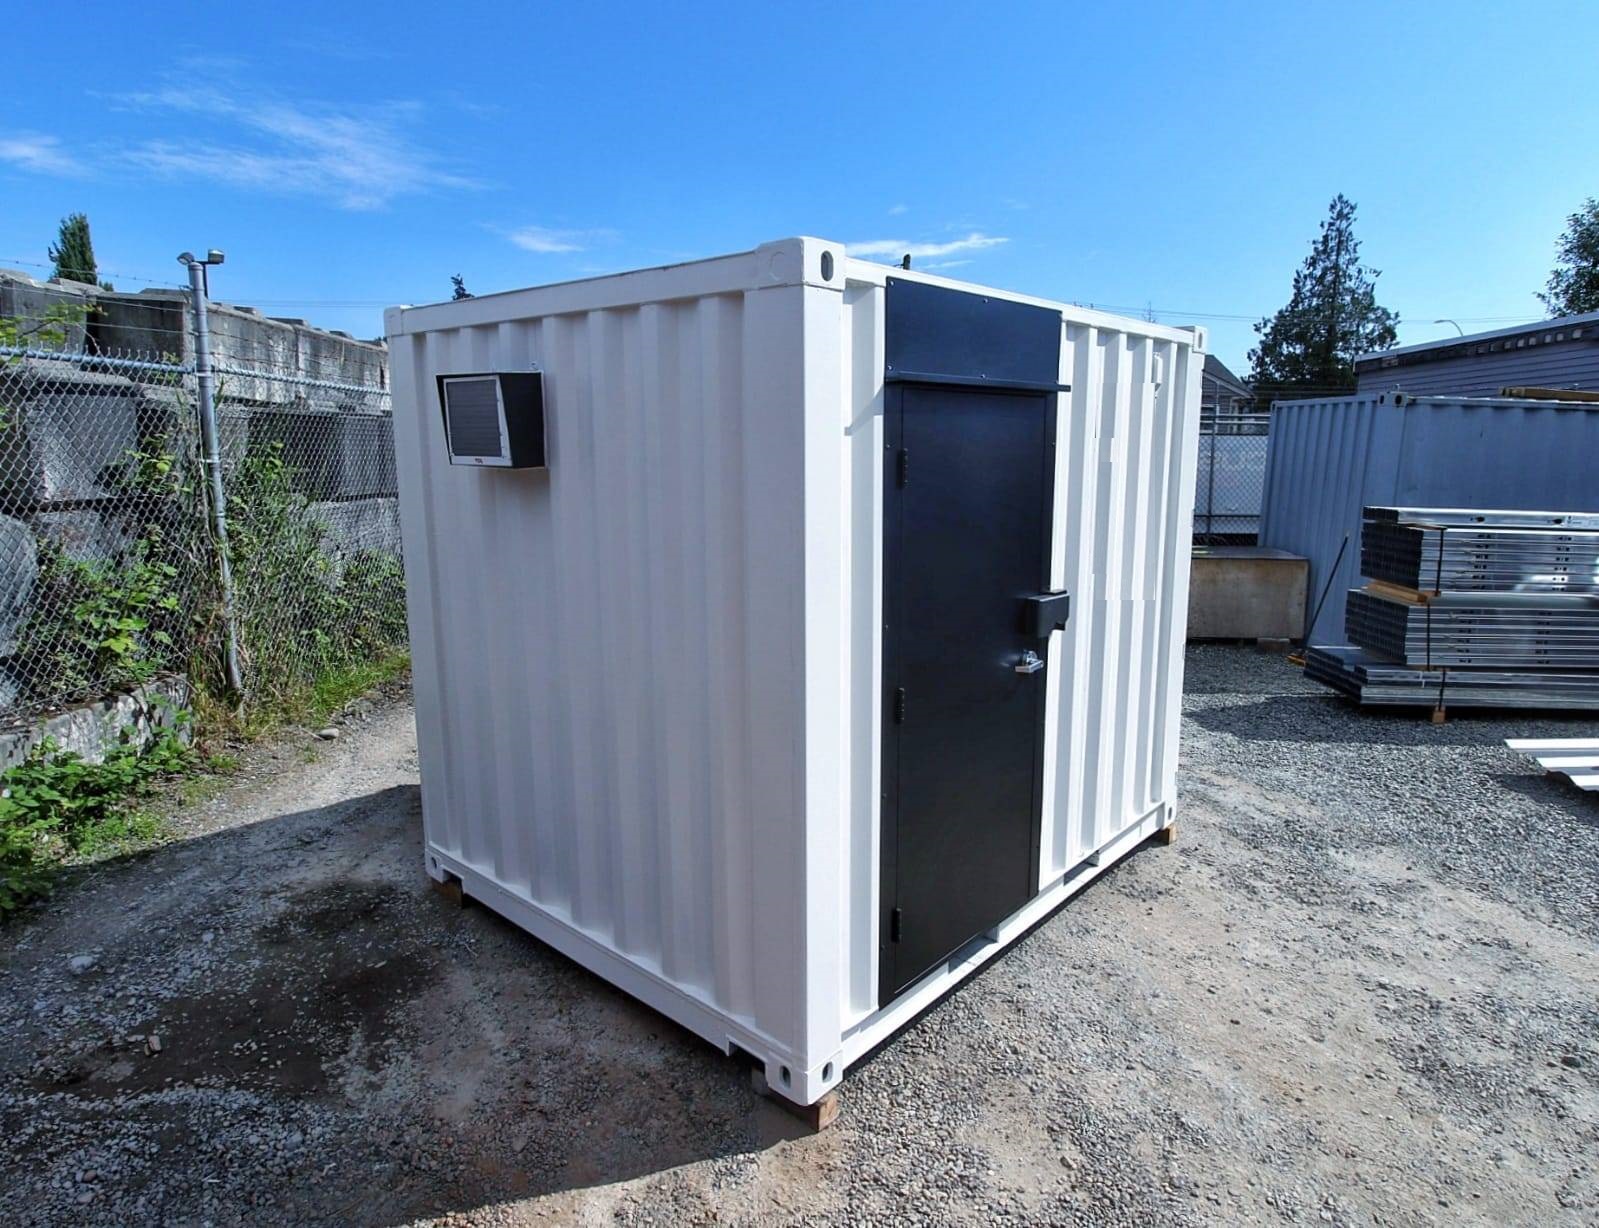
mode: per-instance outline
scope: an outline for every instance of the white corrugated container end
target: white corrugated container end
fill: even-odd
[[[850,1065],[1132,847],[1173,821],[1203,335],[850,260],[842,245],[800,238],[717,259],[388,313],[428,869],[725,1050],[753,1054],[774,1090],[805,1104],[824,1096]],[[1071,593],[1065,628],[1045,633],[1030,898],[906,987],[884,996],[884,748],[893,680],[885,678],[885,503],[894,497],[887,405],[898,405],[884,347],[891,282],[1050,311],[1059,330],[1058,372],[1040,397],[1056,449],[1044,589]],[[436,380],[440,374],[535,371],[542,375],[548,468],[487,470],[451,464]]]

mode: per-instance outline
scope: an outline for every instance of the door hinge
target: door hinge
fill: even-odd
[[[897,486],[903,488],[908,484],[908,450],[902,449],[897,453],[896,470],[896,480]]]
[[[896,724],[903,723],[905,719],[906,709],[906,692],[904,688],[899,688],[895,690],[893,706],[893,719]]]
[[[891,911],[890,928],[890,940],[895,943],[900,942],[902,933],[902,910],[897,907]]]

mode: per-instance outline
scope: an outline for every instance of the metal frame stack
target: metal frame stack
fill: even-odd
[[[1510,749],[1526,755],[1534,760],[1549,773],[1564,775],[1576,786],[1586,791],[1599,791],[1599,738],[1579,738],[1575,739],[1507,739],[1505,745]]]
[[[1599,709],[1599,513],[1578,513],[1367,507],[1362,514],[1361,567],[1372,583],[1349,593],[1345,629],[1352,646],[1310,648],[1306,654],[1306,675],[1366,704],[1574,709]]]

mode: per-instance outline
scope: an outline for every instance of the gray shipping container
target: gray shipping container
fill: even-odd
[[[1576,511],[1599,511],[1599,405],[1499,398],[1419,397],[1394,393],[1314,401],[1280,402],[1273,406],[1259,544],[1302,555],[1310,559],[1309,598],[1313,609],[1331,575],[1331,587],[1318,620],[1306,633],[1312,643],[1343,643],[1346,591],[1363,583],[1359,570],[1361,508],[1370,505]],[[1334,574],[1333,568],[1346,533],[1350,542]]]

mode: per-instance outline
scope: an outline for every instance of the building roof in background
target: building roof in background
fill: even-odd
[[[1599,340],[1599,312],[1591,312],[1435,341],[1364,353],[1355,359],[1357,369],[1378,364],[1391,366],[1446,360],[1474,354],[1555,342]]]
[[[1228,367],[1212,354],[1206,353],[1203,371],[1204,376],[1244,397],[1252,396],[1252,391],[1248,385],[1237,377]]]

